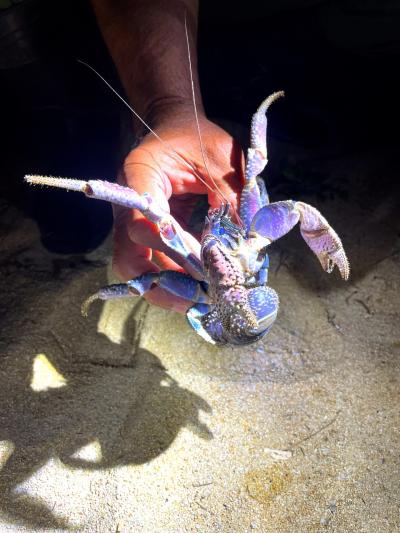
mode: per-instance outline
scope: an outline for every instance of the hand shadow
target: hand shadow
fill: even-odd
[[[96,313],[92,312],[89,323],[77,315],[73,339],[68,333],[68,323],[62,338],[46,331],[41,335],[31,335],[32,353],[21,357],[10,356],[4,359],[0,376],[0,399],[1,441],[8,441],[13,450],[0,473],[0,509],[10,522],[22,524],[34,528],[55,528],[76,529],[66,519],[57,517],[45,502],[19,490],[17,486],[26,481],[51,459],[56,457],[69,467],[91,470],[99,470],[124,465],[144,464],[168,449],[182,427],[188,427],[203,439],[212,439],[212,434],[199,419],[199,410],[211,412],[209,405],[200,397],[179,385],[167,372],[155,355],[126,341],[122,345],[114,344],[104,335],[96,333]],[[32,389],[34,353],[45,354],[48,361],[65,379],[65,385],[59,388]],[[101,457],[93,462],[79,457],[79,450],[95,440],[100,444]],[[138,302],[124,326],[124,339],[135,336],[132,326],[139,306],[148,304]],[[126,362],[118,367],[118,360]]]

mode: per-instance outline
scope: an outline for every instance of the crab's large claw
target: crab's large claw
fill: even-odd
[[[259,286],[246,291],[246,303],[245,307],[226,306],[222,317],[216,309],[199,302],[187,311],[187,319],[194,330],[205,340],[213,344],[225,344],[244,345],[252,343],[262,338],[271,328],[277,316],[279,304],[279,299],[277,294],[271,287]]]
[[[103,200],[132,209],[137,209],[150,221],[158,225],[160,238],[169,249],[171,258],[179,264],[196,279],[203,279],[203,270],[200,260],[200,243],[190,233],[186,232],[170,214],[159,207],[157,203],[147,194],[140,195],[133,189],[109,182],[98,180],[87,181],[47,176],[28,175],[24,179],[29,183],[35,185],[43,185],[83,192],[87,197]]]
[[[340,239],[337,234],[318,210],[311,206],[302,202],[295,202],[290,200],[269,204],[258,211],[252,221],[249,236],[253,237],[260,236],[272,242],[283,236],[294,227],[296,223],[300,221],[300,231],[304,239],[313,252],[317,255],[323,269],[329,273],[337,266],[343,279],[347,280],[350,273],[350,266]]]

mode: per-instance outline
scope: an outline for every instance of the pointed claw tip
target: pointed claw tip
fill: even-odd
[[[278,99],[285,96],[285,93],[282,89],[281,91],[277,91],[273,93],[268,97],[267,98],[265,102],[267,107],[277,100]]]
[[[85,188],[88,182],[81,180],[77,180],[69,178],[65,178],[49,176],[37,175],[25,175],[24,180],[28,183],[34,185],[39,185],[55,187],[60,188],[77,191],[85,192]]]
[[[87,298],[82,304],[81,307],[81,314],[86,318],[88,317],[89,309],[91,305],[95,300],[99,299],[99,295],[100,294],[96,293]]]
[[[349,279],[350,273],[350,264],[344,251],[343,249],[342,257],[341,257],[339,262],[336,263],[340,272],[342,279],[346,281]]]
[[[278,98],[286,96],[285,95],[285,91],[283,90],[281,90],[276,92],[271,96],[274,96],[274,100]]]
[[[38,185],[43,184],[43,181],[46,180],[51,179],[55,179],[48,176],[34,175],[25,175],[24,177],[24,181],[30,184],[34,185]]]
[[[344,260],[341,264],[333,262],[331,267],[329,267],[325,270],[329,273],[333,272],[335,265],[337,266],[340,273],[341,278],[345,281],[349,280],[350,272],[350,266],[348,261],[346,257]]]
[[[347,281],[349,279],[350,275],[350,266],[348,262],[347,262],[344,268],[342,268],[341,273],[340,271],[343,280]]]
[[[273,93],[266,98],[259,107],[258,112],[266,112],[270,105],[278,99],[285,96],[285,92],[282,90],[283,91],[278,91]]]

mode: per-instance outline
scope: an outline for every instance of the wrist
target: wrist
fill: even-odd
[[[127,2],[111,2],[111,0],[92,0],[99,24],[117,68],[128,99],[134,110],[152,127],[157,127],[178,116],[189,116],[193,117],[192,82],[194,86],[198,111],[204,113],[201,102],[197,68],[196,38],[197,32],[197,14],[198,0],[131,0]],[[185,25],[187,26],[189,45],[191,51],[193,83],[189,71]],[[133,125],[135,133],[140,135],[144,132],[142,124],[136,118]]]
[[[142,118],[152,129],[158,130],[171,127],[171,124],[178,128],[188,123],[193,122],[195,118],[193,101],[192,97],[173,96],[171,95],[155,98],[148,102],[144,108]],[[147,129],[139,120],[135,119],[134,124],[134,130],[136,135],[142,135],[148,131]],[[204,109],[200,98],[196,98],[196,103],[197,113],[200,121],[205,117]]]

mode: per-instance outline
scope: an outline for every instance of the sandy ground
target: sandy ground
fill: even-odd
[[[334,532],[394,532],[399,530],[399,316],[400,270],[399,207],[388,169],[396,155],[382,152],[371,156],[364,154],[322,160],[317,164],[330,183],[340,183],[348,195],[333,194],[323,201],[310,191],[298,198],[318,206],[342,237],[353,268],[349,283],[323,273],[296,230],[272,248],[270,284],[280,293],[281,311],[273,331],[261,343],[242,348],[216,348],[206,344],[190,330],[183,317],[147,305],[138,299],[94,305],[87,320],[80,317],[81,300],[107,281],[108,244],[87,257],[59,258],[42,249],[34,222],[3,201],[1,205],[1,258],[0,477],[0,531],[159,532]]]

